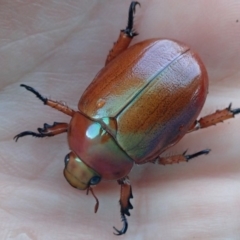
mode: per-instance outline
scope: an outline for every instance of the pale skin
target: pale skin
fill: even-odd
[[[0,99],[1,126],[0,147],[0,200],[1,210],[0,239],[114,239],[112,225],[121,228],[118,200],[120,188],[116,182],[102,182],[94,190],[100,202],[98,214],[94,214],[94,200],[92,196],[86,196],[84,191],[75,190],[66,182],[62,174],[64,156],[69,152],[65,134],[46,139],[38,139],[27,136],[15,143],[12,138],[17,134],[26,130],[34,131],[45,123],[68,122],[70,118],[45,106],[30,93],[18,86],[22,83],[32,86],[45,96],[64,101],[71,107],[75,109],[82,93],[103,65],[108,52],[117,38],[120,30],[126,26],[128,8],[130,1],[67,1],[61,0],[57,1],[20,1],[13,3],[4,0],[0,4]],[[183,163],[165,167],[148,164],[134,168],[130,175],[134,197],[131,201],[134,207],[128,220],[129,226],[125,239],[160,239],[238,239],[240,232],[240,212],[239,208],[240,190],[240,177],[239,142],[240,116],[234,118],[216,126],[190,134],[168,151],[172,154],[178,154],[187,150],[191,153],[207,148],[212,149],[211,153],[197,158],[188,163]],[[240,42],[240,1],[213,0],[209,1],[156,1],[141,1],[141,8],[137,7],[135,26],[140,35],[135,38],[134,43],[152,37],[173,38],[187,43],[200,54],[208,70],[210,80],[209,95],[201,115],[205,115],[228,106],[231,101],[234,109],[240,107]]]

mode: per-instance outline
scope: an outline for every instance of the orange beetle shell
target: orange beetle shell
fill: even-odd
[[[175,41],[163,39],[151,39],[136,44],[129,48],[113,60],[105,67],[98,74],[83,94],[78,105],[79,110],[92,119],[102,122],[114,138],[119,146],[137,163],[143,163],[154,159],[166,149],[171,146],[182,138],[196,119],[200,112],[205,101],[208,89],[208,78],[206,70],[198,55],[187,46],[181,43]]]

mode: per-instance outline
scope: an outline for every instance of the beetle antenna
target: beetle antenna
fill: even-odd
[[[99,206],[99,201],[95,194],[94,193],[92,188],[90,187],[87,189],[87,193],[86,194],[88,195],[90,189],[91,194],[92,194],[96,201],[95,207],[94,208],[94,212],[97,213]]]

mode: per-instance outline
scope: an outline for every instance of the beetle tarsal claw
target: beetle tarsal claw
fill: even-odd
[[[46,104],[48,99],[44,97],[37,91],[33,88],[29,86],[24,84],[20,84],[20,86],[25,88],[27,90],[31,92],[39,99],[45,104]]]
[[[123,221],[123,226],[121,230],[119,230],[115,227],[113,225],[114,230],[118,233],[113,233],[116,235],[120,235],[125,234],[128,228],[128,223],[126,217],[123,213],[121,213],[122,223]]]
[[[122,30],[125,34],[126,34],[131,38],[132,38],[137,35],[139,34],[135,32],[133,28],[133,24],[134,16],[136,10],[136,6],[139,5],[140,7],[140,3],[136,1],[135,2],[133,1],[130,6],[129,10],[128,23],[126,29]]]
[[[231,102],[228,108],[228,112],[229,110],[233,115],[234,117],[235,115],[240,113],[240,108],[235,109],[231,109],[231,104],[232,106]]]
[[[212,150],[210,149],[206,149],[201,151],[200,151],[190,155],[184,155],[185,159],[186,157],[186,161],[187,161],[194,158],[202,155],[206,155],[210,153],[209,152]]]

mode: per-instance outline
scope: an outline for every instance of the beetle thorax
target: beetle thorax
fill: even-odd
[[[107,129],[99,122],[91,119],[79,112],[76,112],[73,117],[70,123],[68,133],[68,140],[70,149],[86,164],[102,176],[102,178],[112,180],[121,178],[127,175],[131,169],[133,165],[133,161],[119,146]]]

